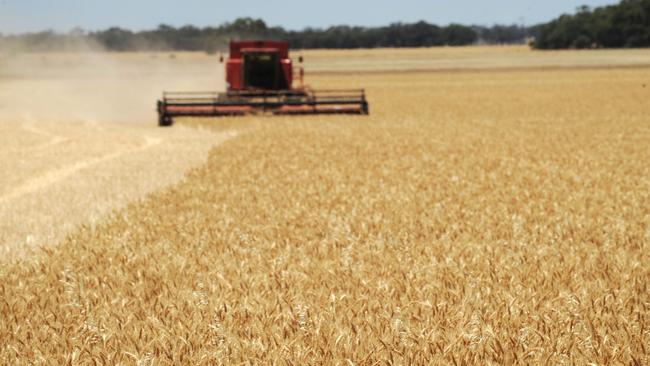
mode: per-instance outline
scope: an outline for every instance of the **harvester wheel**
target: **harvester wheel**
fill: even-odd
[[[172,125],[173,123],[173,121],[171,117],[167,115],[161,115],[159,118],[159,126],[163,127],[167,127]]]

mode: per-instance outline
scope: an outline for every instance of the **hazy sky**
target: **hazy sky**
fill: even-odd
[[[113,25],[136,30],[155,28],[162,23],[178,26],[189,24],[200,26],[215,25],[243,16],[262,18],[270,25],[279,25],[289,29],[301,29],[306,26],[321,27],[337,24],[373,26],[386,25],[392,22],[411,22],[421,20],[443,25],[453,22],[468,24],[490,25],[496,23],[518,23],[533,24],[549,20],[563,13],[573,12],[578,5],[600,6],[619,2],[615,0],[457,0],[453,1],[431,0],[322,0],[316,1],[296,0],[113,0],[0,0],[0,33],[15,33],[51,29],[59,31],[67,31],[77,26],[90,30],[105,29]]]

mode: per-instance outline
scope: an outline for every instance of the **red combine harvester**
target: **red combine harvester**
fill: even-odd
[[[227,92],[164,92],[162,100],[158,100],[159,126],[171,126],[175,117],[202,117],[241,116],[255,114],[287,115],[292,114],[358,114],[367,115],[369,111],[364,90],[313,90],[303,85],[303,71],[301,67],[296,70],[300,83],[299,87],[294,87],[294,68],[288,52],[288,43],[283,41],[231,41],[230,46],[230,55],[226,63],[226,72]]]

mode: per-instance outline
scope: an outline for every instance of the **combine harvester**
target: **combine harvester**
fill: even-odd
[[[364,90],[313,90],[303,84],[304,72],[302,66],[296,70],[300,83],[300,87],[294,87],[294,68],[288,52],[288,43],[283,41],[231,41],[230,46],[230,55],[225,65],[227,92],[164,92],[162,100],[158,101],[159,126],[172,126],[174,117],[204,117],[241,116],[259,114],[285,115],[294,114],[354,114],[367,115],[369,111]]]

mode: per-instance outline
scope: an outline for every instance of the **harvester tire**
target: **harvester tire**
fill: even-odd
[[[159,117],[159,123],[158,123],[160,127],[168,127],[172,125],[173,123],[173,121],[171,117],[166,115],[163,115]]]

